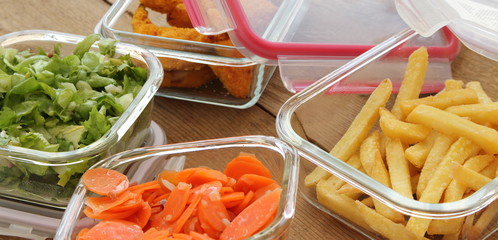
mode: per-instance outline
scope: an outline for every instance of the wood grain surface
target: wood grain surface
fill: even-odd
[[[260,100],[255,106],[242,110],[156,97],[153,113],[153,120],[159,124],[166,132],[169,143],[174,143],[224,137],[256,134],[276,136],[275,123],[275,117],[280,107],[291,95],[282,85],[278,71],[276,71]],[[44,29],[84,35],[92,33],[95,26],[106,11],[112,2],[103,0],[0,0],[0,34],[29,29]],[[360,234],[309,204],[299,194],[297,205],[296,214],[289,231],[288,239],[336,239],[353,240],[368,239]],[[471,77],[489,82],[485,87],[496,90],[498,79],[498,65],[464,48],[453,64],[453,72],[456,77]],[[300,121],[296,120],[297,129],[305,133],[306,129],[298,125]],[[470,66],[466,62],[476,62],[475,59],[479,59],[479,64]],[[0,240],[17,239],[12,237],[0,236]],[[498,234],[495,233],[490,239],[497,240]]]

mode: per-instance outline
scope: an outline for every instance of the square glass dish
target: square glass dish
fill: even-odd
[[[121,151],[142,146],[149,136],[154,94],[159,87],[162,80],[162,69],[158,60],[153,54],[141,48],[129,44],[115,43],[115,58],[126,55],[135,66],[139,66],[147,71],[143,85],[139,88],[133,93],[128,106],[120,104],[123,108],[122,112],[114,118],[114,123],[100,122],[102,126],[110,126],[106,133],[103,133],[101,137],[80,147],[73,147],[62,151],[34,150],[39,148],[31,148],[16,146],[9,144],[0,148],[0,194],[2,198],[58,208],[64,208],[72,194],[81,174],[89,167],[106,156]],[[7,34],[0,37],[0,47],[4,49],[15,49],[22,51],[53,53],[59,51],[58,57],[72,55],[75,48],[85,37],[77,35],[41,30],[28,30]],[[51,125],[47,125],[51,115],[40,114],[40,118],[47,119],[44,126],[48,129],[56,129]],[[91,52],[99,52],[98,42],[89,47]],[[91,116],[105,116],[103,107],[99,107],[101,115],[92,112]],[[93,109],[102,104],[97,104],[98,100],[88,102]],[[81,90],[77,93],[82,97],[84,86],[74,83]],[[62,85],[70,87],[71,83],[61,83]],[[63,91],[55,87],[53,91]],[[64,62],[70,58],[62,58]],[[37,67],[44,69],[42,65]],[[71,101],[77,101],[74,97]],[[72,126],[77,126],[74,122]]]
[[[158,165],[147,173],[148,178],[144,178],[139,183],[155,180],[159,172],[166,169],[177,171],[187,168],[193,168],[203,166],[216,170],[223,171],[228,163],[242,152],[252,154],[268,168],[273,178],[282,188],[281,196],[279,201],[276,216],[272,223],[258,233],[246,239],[286,239],[289,225],[294,215],[296,199],[299,163],[299,157],[295,148],[276,138],[265,136],[243,136],[237,137],[225,138],[165,145],[140,148],[118,153],[95,165],[91,168],[104,168],[113,169],[128,175],[127,170],[131,164],[142,163],[149,161],[157,161]],[[87,217],[83,212],[86,198],[95,195],[86,190],[82,183],[80,183],[71,199],[62,219],[54,239],[74,239],[81,230],[95,225],[98,221]]]
[[[243,56],[231,42],[226,34],[211,36],[203,36],[190,26],[178,25],[184,28],[173,27],[167,20],[168,16],[166,10],[148,4],[146,8],[141,8],[140,0],[118,0],[109,9],[95,28],[95,32],[107,37],[140,46],[154,53],[162,62],[164,69],[164,80],[156,95],[171,98],[242,109],[250,107],[256,103],[277,67],[259,64]],[[168,15],[179,16],[189,23],[189,17],[184,9]]]
[[[300,193],[313,205],[355,229],[370,239],[418,239],[424,237],[431,239],[483,239],[495,235],[498,228],[498,187],[496,149],[490,148],[481,142],[497,134],[495,123],[485,123],[471,115],[457,116],[456,107],[447,111],[436,108],[431,99],[425,102],[433,111],[426,115],[420,114],[420,107],[415,108],[407,117],[402,114],[402,122],[396,116],[389,118],[395,100],[400,94],[390,92],[375,103],[369,101],[371,94],[331,94],[330,88],[349,78],[362,78],[362,70],[378,62],[388,62],[400,45],[417,36],[415,31],[408,29],[392,37],[353,60],[292,97],[283,105],[277,116],[277,131],[280,138],[296,147],[301,155],[308,160],[301,163],[300,180]],[[488,65],[482,65],[483,56],[471,57],[455,59],[454,67],[458,66],[458,71],[453,72],[454,81],[447,81],[444,93],[418,95],[414,98],[443,99],[461,91],[472,92],[472,101],[476,104],[495,106],[497,98],[496,71],[497,62],[490,59]],[[405,127],[407,122],[425,129],[425,135],[417,140],[401,137],[416,132]],[[456,122],[464,122],[463,126],[485,129],[481,134],[472,136],[458,127],[454,128]],[[466,187],[465,178],[475,183],[481,178],[479,187]],[[375,86],[388,83],[386,75],[379,78]],[[418,121],[416,116],[430,116],[430,120]],[[409,60],[405,57],[405,63],[399,71],[406,71]],[[301,122],[302,129],[292,128],[295,121]],[[406,77],[416,78],[417,72],[412,70]],[[470,150],[457,144],[470,142]],[[383,103],[388,112],[380,110]],[[449,105],[437,105],[444,110]],[[370,114],[365,113],[362,109],[370,109]],[[421,148],[419,142],[423,142],[427,145]],[[397,191],[385,185],[396,186]],[[396,167],[395,162],[401,163],[402,167]],[[467,49],[466,54],[476,54]],[[426,137],[431,131],[434,137]],[[428,65],[434,64],[429,57]],[[468,175],[472,168],[474,176]],[[449,111],[453,112],[443,115],[438,115]],[[399,186],[399,182],[403,183],[405,188]],[[379,114],[383,120],[379,124]],[[477,161],[479,166],[472,166]]]

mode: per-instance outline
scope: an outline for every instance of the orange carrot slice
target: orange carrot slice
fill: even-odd
[[[115,212],[105,211],[99,213],[95,213],[91,208],[87,207],[86,207],[83,212],[86,216],[91,218],[105,220],[112,220],[123,219],[128,217],[134,214],[138,211],[138,208],[126,210],[126,211]]]
[[[119,220],[115,220],[111,221],[102,221],[100,222],[85,233],[80,239],[87,240],[102,240],[111,239],[130,240],[134,240],[139,239],[143,236],[143,232],[141,228],[137,225],[133,223],[125,221]]]
[[[259,198],[267,193],[268,193],[276,189],[281,189],[281,186],[275,182],[260,188],[254,192],[254,198],[250,201],[252,202]]]
[[[158,230],[155,228],[150,228],[144,233],[141,239],[144,240],[160,240],[167,239],[167,238],[172,235],[166,230]]]
[[[204,169],[202,168],[187,168],[178,172],[176,177],[178,182],[186,182],[189,176],[199,169]]]
[[[192,202],[185,210],[182,214],[177,220],[173,229],[173,233],[178,233],[182,230],[184,226],[187,221],[191,216],[196,209],[202,197],[201,195],[196,195],[195,199]]]
[[[173,233],[172,236],[173,238],[171,239],[186,240],[191,240],[191,237],[189,235],[182,233]]]
[[[243,239],[248,237],[252,235],[260,229],[264,225],[268,222],[268,220],[274,217],[278,209],[278,205],[280,198],[282,189],[277,189],[259,198],[246,208],[238,215],[234,218],[232,222],[227,226],[220,236],[220,240],[234,240]]]
[[[194,185],[192,186],[197,186],[206,183],[214,181],[219,181],[223,184],[225,184],[228,180],[227,176],[222,172],[220,171],[210,169],[200,168],[189,175],[185,182]]]
[[[191,216],[185,223],[183,228],[183,232],[188,233],[190,233],[192,231],[197,231],[196,226],[198,225],[198,221],[199,221],[197,217],[196,216]],[[193,215],[195,213],[191,214]]]
[[[152,191],[157,190],[161,188],[160,184],[156,181],[151,181],[135,185],[128,188],[129,191],[141,194],[145,192],[146,191]]]
[[[232,211],[237,215],[241,212],[247,207],[254,197],[254,193],[253,191],[249,191],[245,196],[244,200]]]
[[[92,192],[102,195],[108,195],[111,193],[118,194],[122,192],[129,187],[129,181],[126,175],[114,170],[103,168],[95,168],[87,170],[82,176],[82,182],[86,189]]]
[[[91,229],[88,228],[84,228],[80,230],[76,238],[78,240],[82,240],[84,239],[84,235]]]
[[[161,186],[164,191],[169,192],[173,190],[174,188],[179,182],[177,178],[178,173],[177,171],[169,170],[164,170],[158,175],[157,180]]]
[[[245,174],[254,174],[270,178],[273,178],[270,172],[254,155],[242,154],[237,157],[231,160],[226,166],[224,172],[228,177],[231,177],[237,180]]]
[[[226,226],[229,222],[229,216],[226,208],[221,200],[219,192],[215,191],[210,191],[203,196],[200,204],[198,209],[199,219],[202,224],[208,225],[215,230],[220,232],[224,230]]]
[[[127,211],[132,209],[136,209],[140,206],[143,201],[140,195],[138,193],[134,198],[127,201],[121,204],[106,210],[108,212],[118,212]]]
[[[256,191],[261,188],[271,184],[276,183],[276,181],[271,178],[266,177],[254,174],[244,174],[239,178],[237,182],[233,187],[235,191],[240,191],[246,193],[250,191]]]
[[[221,196],[221,201],[225,206],[226,208],[230,208],[238,205],[244,200],[245,196],[246,195],[242,192],[230,192],[232,193],[228,193]]]
[[[135,223],[141,227],[142,228],[144,228],[148,222],[151,216],[152,212],[150,205],[146,202],[142,202],[141,206],[136,213],[123,220],[126,220]]]
[[[193,240],[216,240],[210,237],[206,234],[202,234],[198,232],[194,231],[190,231],[189,235],[191,236]]]
[[[116,198],[115,199],[110,197],[104,196],[106,197],[87,197],[85,200],[85,204],[93,210],[93,212],[97,214],[115,207],[131,199],[135,199],[136,198],[136,194],[132,192],[128,191],[125,191]]]
[[[164,207],[162,214],[167,222],[173,222],[181,215],[185,208],[190,195],[191,185],[181,182],[171,193]]]

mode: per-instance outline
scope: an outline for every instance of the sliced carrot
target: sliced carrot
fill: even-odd
[[[179,183],[177,187],[172,191],[164,207],[162,214],[167,222],[173,222],[181,215],[185,208],[190,195],[191,185],[183,183]]]
[[[189,176],[195,172],[196,171],[200,169],[205,169],[203,168],[187,168],[178,172],[176,177],[178,182],[186,182]]]
[[[160,189],[161,187],[157,181],[150,181],[144,183],[135,185],[128,188],[129,191],[141,194],[145,192],[146,191],[150,191]]]
[[[191,240],[191,236],[188,235],[183,233],[174,233],[172,235],[174,240],[175,239],[190,240]]]
[[[84,234],[85,235],[90,229],[88,228],[85,228],[81,229],[78,233],[77,238],[76,236],[76,240],[85,240]]]
[[[185,223],[183,228],[183,232],[188,233],[190,233],[192,231],[197,231],[196,226],[197,225],[199,220],[198,219],[196,216],[191,216]]]
[[[200,168],[199,169],[195,171],[191,174],[189,176],[186,180],[185,182],[193,185],[194,186],[200,185],[206,183],[214,181],[219,181],[223,184],[225,184],[228,180],[227,176],[222,172],[220,171],[210,169]]]
[[[123,220],[125,220],[136,223],[138,225],[143,229],[145,227],[149,220],[151,216],[152,212],[150,205],[146,202],[142,202],[141,206],[136,213]]]
[[[140,207],[140,206],[143,201],[140,195],[138,194],[137,193],[136,197],[127,201],[122,204],[118,205],[107,210],[105,211],[110,212],[119,212],[126,211]]]
[[[162,240],[167,238],[172,235],[171,234],[169,231],[165,230],[158,230],[155,228],[149,228],[144,234],[141,239],[144,240]]]
[[[134,214],[138,211],[138,208],[126,210],[127,211],[114,212],[104,211],[99,213],[95,213],[91,208],[87,207],[86,207],[83,212],[87,217],[96,219],[107,220],[112,220],[123,219],[128,217]]]
[[[247,207],[254,197],[254,193],[253,191],[249,191],[245,196],[244,200],[234,209],[233,208],[233,212],[237,215],[241,212]]]
[[[99,240],[114,239],[129,240],[133,240],[140,239],[144,234],[141,228],[137,225],[133,223],[125,221],[119,220],[115,220],[111,221],[102,221],[94,226],[83,235],[83,239]]]
[[[122,192],[129,187],[129,181],[126,175],[114,170],[103,168],[94,168],[86,171],[82,176],[82,182],[86,189],[92,192],[102,195],[107,195],[111,193],[118,194]]]
[[[217,191],[219,192],[223,186],[223,184],[219,181],[212,181],[201,185],[195,186],[197,187],[192,188],[192,194],[189,199],[188,203],[191,203],[196,195],[201,194],[205,194],[207,190]]]
[[[271,184],[276,183],[276,181],[271,178],[266,177],[254,174],[244,174],[239,178],[237,182],[233,187],[235,191],[240,191],[246,193],[250,191],[256,191],[261,188]]]
[[[234,192],[233,186],[232,188],[231,186],[229,187],[226,186],[222,187],[219,191],[221,195],[222,193],[222,195],[227,193],[231,193]]]
[[[173,233],[178,233],[182,230],[184,226],[187,221],[191,216],[196,209],[202,197],[200,194],[198,196],[197,194],[195,198],[192,202],[185,210],[182,214],[178,219],[175,224],[173,229]]]
[[[277,183],[275,182],[260,188],[254,192],[254,198],[250,201],[252,202],[259,198],[265,194],[279,188],[281,189],[281,186]]]
[[[198,232],[194,231],[190,231],[189,234],[192,238],[194,240],[216,240],[210,237],[206,234],[202,234]]]
[[[170,193],[165,193],[163,194],[158,196],[149,203],[153,204],[157,204],[159,201],[163,200],[165,200],[169,197]]]
[[[232,193],[228,193],[221,196],[221,201],[225,206],[226,208],[230,208],[238,205],[244,200],[245,196],[246,195],[242,192],[230,192]]]
[[[275,214],[278,210],[278,206],[281,194],[282,189],[277,189],[259,198],[246,208],[237,216],[233,220],[225,229],[220,236],[220,240],[234,240],[243,239],[248,237],[252,235],[268,222],[268,220],[275,216]]]
[[[143,200],[148,203],[151,203],[159,194],[159,192],[157,191],[148,191],[148,194],[143,193]]]
[[[229,218],[227,210],[223,203],[219,194],[219,192],[214,191],[210,191],[202,197],[202,199],[198,209],[199,219],[203,225],[204,224],[208,225],[215,230],[220,232],[224,230],[226,226],[229,222]]]
[[[135,199],[137,194],[129,191],[125,191],[116,198],[114,199],[106,196],[104,197],[87,197],[85,200],[85,204],[89,207],[97,214],[107,210],[115,207],[131,199]]]
[[[224,172],[228,177],[231,177],[237,180],[245,174],[254,174],[270,178],[273,178],[269,170],[253,155],[242,154],[237,157],[231,160],[226,166]]]

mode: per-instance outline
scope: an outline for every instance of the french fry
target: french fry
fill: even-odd
[[[485,168],[480,171],[480,175],[481,174],[489,178],[495,178],[497,176],[498,166],[498,159],[496,159]]]
[[[379,117],[378,108],[384,107],[390,96],[392,91],[392,82],[388,79],[384,79],[372,93],[365,104],[362,108],[340,140],[336,144],[330,152],[330,154],[344,161],[350,157],[359,147],[361,143],[367,136],[370,131],[375,124]],[[305,185],[309,187],[315,185],[321,179],[327,178],[331,174],[321,168],[318,167],[305,177]]]
[[[483,124],[488,122],[494,124],[498,124],[498,102],[491,103],[485,103],[471,104],[455,106],[449,107],[444,110],[462,117],[469,117],[472,121]]]
[[[335,191],[341,188],[345,183],[344,181],[337,177],[333,175],[330,175],[327,179],[322,179],[318,182],[323,182],[322,184],[331,191]],[[360,159],[359,156],[359,151],[354,154],[348,159],[347,163],[351,166],[357,169],[360,169],[361,165]]]
[[[411,178],[408,163],[404,156],[404,150],[401,141],[397,139],[388,138],[386,146],[386,160],[388,168],[392,189],[404,196],[408,198],[413,199],[413,193],[411,183]]]
[[[364,168],[367,175],[372,176],[372,170],[376,161],[383,161],[380,152],[380,138],[379,131],[374,131],[364,140],[360,146],[360,161],[363,168]]]
[[[440,93],[439,95],[427,96],[427,97],[410,100],[407,100],[400,102],[400,108],[407,117],[411,111],[420,105],[426,105],[434,107],[440,109],[444,109],[452,106],[468,104],[473,104],[478,103],[478,99],[477,95],[475,91],[471,89],[459,89]]]
[[[431,132],[431,128],[422,125],[410,123],[405,122],[398,119],[395,115],[391,113],[385,108],[381,107],[379,110],[380,116],[380,126],[382,130],[385,135],[391,138],[396,138],[400,139],[404,143],[409,144],[413,144],[424,140]]]
[[[489,154],[498,154],[498,133],[495,129],[480,125],[451,113],[426,105],[419,105],[407,116],[406,120],[409,122],[421,124],[447,134],[456,134],[459,136],[467,138],[477,144]]]
[[[493,180],[479,173],[454,162],[452,165],[452,172],[453,176],[458,182],[466,187],[470,188],[475,191],[479,190],[482,187],[491,181]]]
[[[484,104],[493,102],[486,92],[483,89],[479,81],[471,81],[466,84],[466,88],[471,89],[475,91],[478,97],[479,101],[479,103],[483,103]]]
[[[351,221],[361,227],[367,230],[372,231],[370,227],[365,221],[363,217],[359,211],[358,211],[354,200],[344,195],[333,192],[327,190],[323,191],[320,186],[320,183],[318,183],[316,188],[317,190],[317,198],[320,203],[329,209],[333,211],[343,217]]]
[[[367,197],[361,200],[361,202],[365,205],[371,208],[375,207],[374,206],[373,199],[372,197]]]
[[[429,153],[424,165],[421,171],[416,190],[416,195],[419,199],[421,195],[427,184],[434,173],[441,160],[447,152],[450,147],[456,140],[454,137],[438,132],[435,142]]]
[[[421,195],[419,201],[430,203],[438,203],[440,200],[446,188],[452,179],[451,169],[450,167],[453,161],[460,164],[464,162],[467,158],[477,154],[480,148],[478,147],[469,140],[465,138],[459,138],[456,142],[452,144],[450,148],[437,167],[436,170]],[[412,217],[408,220],[406,227],[418,236],[424,236],[429,226],[431,219]]]
[[[465,218],[463,216],[462,218],[448,219],[437,219],[432,221],[427,231],[431,235],[453,234],[457,234],[460,230]],[[455,179],[453,179],[448,186],[444,193],[443,202],[451,202],[459,200],[463,197],[467,187]],[[493,155],[478,155],[468,159],[463,166],[467,168],[477,172],[481,170],[491,163],[495,158]]]
[[[481,214],[480,216],[476,222],[470,229],[468,235],[468,239],[471,240],[476,240],[481,239],[482,234],[489,224],[496,216],[498,213],[498,201],[495,201],[489,205],[488,206]]]
[[[424,140],[413,145],[407,148],[404,153],[405,158],[414,166],[420,170],[423,166],[436,139],[438,135],[436,131],[431,131],[431,132]]]
[[[438,93],[439,94],[443,92],[460,89],[464,88],[463,87],[463,81],[459,80],[449,79],[445,81],[445,88]]]
[[[355,201],[359,214],[364,217],[364,221],[374,230],[382,235],[388,239],[403,240],[403,239],[410,240],[419,239],[423,239],[423,237],[419,237],[415,235],[411,232],[406,229],[403,224],[396,223],[378,213],[374,210],[365,205],[359,201]]]
[[[354,193],[358,194],[358,193],[362,194],[363,193],[362,191],[347,183],[343,185],[337,191],[337,193],[342,194],[350,194]]]
[[[401,85],[394,104],[391,111],[398,119],[404,119],[403,113],[400,108],[399,103],[405,100],[417,99],[421,91],[425,77],[428,65],[428,55],[427,50],[424,46],[411,53],[409,57],[407,65]]]

